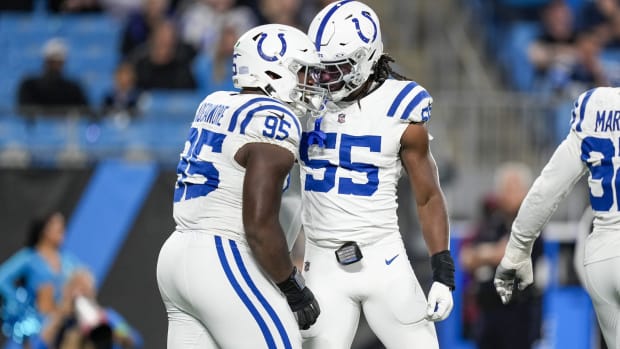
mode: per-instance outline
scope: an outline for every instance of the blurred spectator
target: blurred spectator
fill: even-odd
[[[26,114],[33,112],[39,114],[46,114],[65,113],[75,109],[80,110],[85,110],[88,106],[87,100],[81,86],[76,82],[67,78],[63,74],[63,68],[68,52],[67,45],[61,39],[53,38],[46,43],[43,48],[43,55],[44,59],[43,72],[40,76],[27,77],[20,83],[18,91],[18,104],[22,112]]]
[[[577,59],[576,46],[576,34],[573,23],[573,16],[569,7],[561,0],[554,0],[543,10],[541,15],[543,27],[543,32],[541,36],[531,44],[528,50],[528,54],[531,62],[536,68],[539,76],[545,77],[549,71],[555,68],[561,68],[567,71],[565,75]]]
[[[123,22],[127,22],[127,21],[132,14],[138,13],[141,9],[143,5],[143,0],[99,0],[100,5],[105,11],[107,13]]]
[[[148,42],[135,50],[137,51],[131,57],[135,67],[137,80],[137,87],[144,90],[157,89],[196,89],[196,83],[191,68],[191,64],[194,57],[195,53],[191,48],[178,42],[175,29],[173,25],[170,21],[163,21],[154,30]]]
[[[208,70],[205,74],[208,78],[204,81],[199,81],[199,84],[205,83],[203,90],[207,93],[220,90],[227,91],[235,90],[232,78],[232,57],[234,45],[239,37],[240,33],[234,23],[227,23],[223,29],[213,58],[209,67],[206,62],[201,63],[207,65]]]
[[[544,92],[550,92],[568,97],[572,100],[576,91],[582,91],[590,86],[605,84],[605,79],[600,66],[598,55],[601,45],[600,39],[593,33],[583,33],[578,35],[575,29],[574,18],[571,10],[564,0],[553,0],[542,10],[543,34],[531,44],[528,50],[528,55],[532,64],[536,67],[539,84]]]
[[[582,12],[579,17],[579,27],[581,31],[594,31],[601,35],[606,36],[610,35],[610,24],[616,20],[620,14],[620,1],[616,0],[594,0],[586,3]]]
[[[169,0],[142,0],[142,6],[140,10],[129,15],[123,31],[121,43],[121,53],[126,58],[134,49],[147,42],[153,31],[160,23],[166,20],[169,3]]]
[[[305,32],[308,28],[302,28],[301,21],[301,0],[259,0],[259,8],[261,17],[260,20],[261,24],[275,23],[289,25],[297,28]]]
[[[479,349],[528,349],[540,337],[541,315],[541,294],[537,289],[531,287],[517,294],[515,301],[505,306],[495,291],[493,280],[495,269],[502,258],[513,221],[532,181],[531,171],[526,165],[518,163],[507,163],[498,168],[495,175],[495,188],[493,193],[484,199],[482,210],[482,217],[474,229],[471,239],[462,246],[460,254],[461,265],[470,274],[471,279],[465,288],[465,323],[470,326]],[[538,257],[542,255],[542,243],[537,241],[532,255],[535,264]]]
[[[61,246],[64,240],[65,226],[64,216],[59,212],[54,212],[43,217],[33,220],[28,236],[26,247],[15,254],[0,266],[0,291],[6,303],[3,312],[3,333],[19,344],[24,338],[37,333],[43,316],[54,311],[62,298],[63,287],[69,276],[79,264],[71,255],[61,251]],[[25,333],[24,328],[28,328],[31,332]]]
[[[117,68],[115,72],[114,88],[106,94],[103,102],[102,111],[104,115],[117,115],[121,114],[125,116],[135,116],[139,114],[139,104],[142,94],[140,90],[136,88],[135,82],[136,78],[133,66],[127,62],[122,62]]]
[[[48,9],[53,12],[85,13],[86,12],[100,12],[101,8],[98,0],[47,0],[48,4]]]
[[[47,318],[39,337],[33,341],[33,349],[64,348],[68,349],[95,348],[99,349],[108,348],[137,348],[142,347],[142,339],[136,330],[132,328],[122,316],[111,308],[104,308],[97,302],[94,277],[87,269],[78,269],[71,276],[64,288],[61,306]]]
[[[541,9],[548,3],[553,0],[493,0],[489,1],[485,1],[492,8],[491,12],[495,18],[501,22],[507,22],[530,21],[536,20]]]
[[[572,78],[576,86],[574,86],[570,96],[574,97],[578,95],[578,91],[582,91],[597,86],[607,86],[609,83],[602,68],[600,58],[600,54],[605,43],[595,32],[582,32],[577,39],[577,53],[578,63],[574,68]]]
[[[0,3],[0,11],[32,11],[34,8],[34,0],[2,0]]]
[[[616,49],[620,49],[620,5],[617,1],[614,8],[613,13],[610,17],[609,23],[610,25],[610,36],[606,43],[606,47]]]
[[[188,44],[212,57],[216,54],[217,48],[225,23],[235,22],[237,27],[237,32],[242,33],[255,26],[257,22],[253,13],[250,8],[243,6],[235,7],[236,0],[197,0],[179,10],[180,24],[180,35],[183,41]]]

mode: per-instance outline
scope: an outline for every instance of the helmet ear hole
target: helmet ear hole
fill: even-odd
[[[274,80],[277,80],[282,78],[282,76],[272,71],[265,71],[266,74]]]

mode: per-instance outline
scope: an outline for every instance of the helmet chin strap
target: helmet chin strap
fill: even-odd
[[[373,90],[376,86],[375,82],[369,78],[358,87],[350,92],[347,96],[342,99],[343,105],[349,105],[368,95],[369,92]]]

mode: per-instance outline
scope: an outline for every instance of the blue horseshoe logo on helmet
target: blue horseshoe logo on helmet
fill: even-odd
[[[261,36],[258,41],[257,50],[261,58],[262,58],[267,61],[272,62],[277,61],[279,57],[275,56],[270,56],[264,53],[262,47],[264,41],[267,36],[267,34],[262,32]],[[279,53],[280,57],[284,55],[287,49],[287,44],[285,40],[284,39],[284,33],[280,33],[279,32],[278,37],[280,40],[282,47]]]
[[[372,24],[374,29],[374,33],[372,39],[372,40],[366,37],[362,32],[360,26],[359,21],[357,18],[353,18],[352,20],[355,25],[357,32],[357,33],[361,40],[365,43],[374,42],[376,39],[378,31],[377,29],[377,25],[372,18],[370,13],[366,11],[362,11],[361,14],[368,19],[369,19]]]

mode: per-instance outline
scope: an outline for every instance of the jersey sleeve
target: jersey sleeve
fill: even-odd
[[[281,104],[273,103],[269,103],[262,106],[255,111],[246,115],[239,128],[240,140],[237,146],[238,148],[247,143],[268,143],[280,146],[288,150],[297,158],[299,144],[301,136],[301,125],[299,120],[295,114],[287,107]]]
[[[412,81],[408,82],[400,82],[394,84],[394,88],[397,92],[393,98],[387,113],[387,117],[397,117],[404,123],[419,123],[426,122],[430,119],[433,99],[425,88]]]
[[[521,249],[531,247],[543,227],[557,208],[559,204],[572,189],[577,181],[583,176],[587,169],[585,165],[581,160],[580,141],[575,132],[570,132],[568,136],[558,147],[532,186],[522,204],[518,214],[513,224],[511,238]]]

